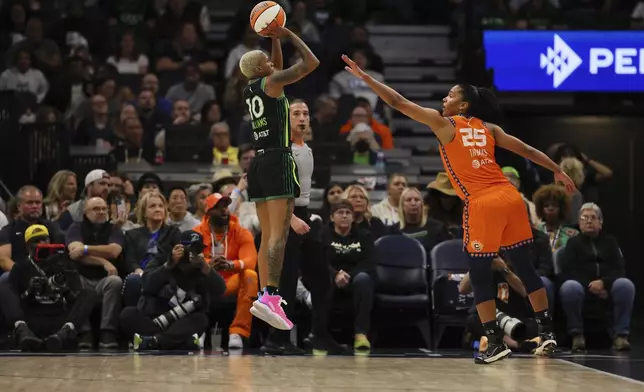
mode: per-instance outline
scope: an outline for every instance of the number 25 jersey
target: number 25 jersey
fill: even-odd
[[[289,148],[290,144],[289,105],[288,100],[284,94],[278,98],[274,98],[267,95],[265,92],[266,77],[263,78],[251,80],[245,88],[243,94],[244,101],[250,114],[252,131],[253,145],[256,150],[266,149]]]
[[[447,118],[456,129],[454,140],[444,145],[440,144],[440,154],[445,168],[452,184],[461,199],[470,198],[488,189],[498,185],[506,185],[510,183],[505,177],[495,159],[495,141],[486,124],[481,120],[474,117],[455,116]]]

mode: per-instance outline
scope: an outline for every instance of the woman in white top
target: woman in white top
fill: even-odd
[[[125,32],[121,38],[120,45],[117,53],[107,59],[107,63],[115,66],[120,74],[147,74],[149,63],[148,57],[143,54],[138,53],[135,49],[135,38],[133,32]]]

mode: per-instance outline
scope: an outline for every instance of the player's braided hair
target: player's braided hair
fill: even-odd
[[[470,116],[476,117],[484,121],[500,125],[503,118],[501,109],[498,100],[494,94],[490,89],[475,86],[467,84],[459,84],[461,89],[464,101],[469,103],[467,114]]]

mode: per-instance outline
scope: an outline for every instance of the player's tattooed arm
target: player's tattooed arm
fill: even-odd
[[[281,43],[279,37],[274,36],[270,38],[272,39],[271,57],[271,61],[276,71],[277,70],[283,70],[283,56],[282,52]]]
[[[277,70],[267,78],[267,85],[272,89],[282,89],[284,86],[295,83],[316,69],[319,65],[320,61],[310,49],[298,36],[287,29],[284,29],[299,53],[302,59],[292,66],[287,69],[279,71]]]

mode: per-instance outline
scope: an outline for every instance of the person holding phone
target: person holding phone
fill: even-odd
[[[229,349],[241,349],[244,345],[244,340],[250,338],[252,319],[250,308],[259,289],[257,273],[255,271],[257,263],[257,252],[252,234],[240,225],[237,217],[231,214],[229,210],[231,199],[215,192],[206,199],[206,214],[199,225],[192,230],[203,237],[203,254],[205,259],[224,279],[226,283],[226,296],[237,295],[237,304],[235,317],[229,329]]]

